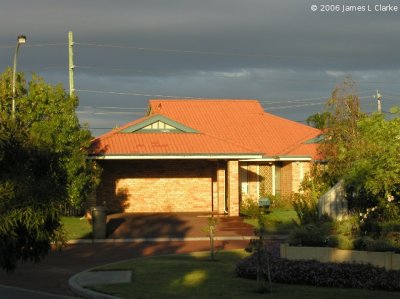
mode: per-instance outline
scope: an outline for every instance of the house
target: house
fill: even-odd
[[[321,132],[316,129],[265,112],[257,100],[188,100],[184,99],[174,100],[154,99],[149,101],[148,112],[146,116],[100,136],[92,142],[90,159],[96,159],[103,169],[101,183],[96,192],[96,204],[106,206],[109,210],[132,212],[212,212],[239,215],[239,202],[247,197],[257,199],[268,194],[290,194],[298,191],[301,180],[309,169],[312,160],[316,153],[316,144],[312,142]]]

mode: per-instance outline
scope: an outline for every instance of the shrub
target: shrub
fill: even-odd
[[[382,234],[385,234],[393,232],[399,232],[400,234],[400,222],[397,218],[397,220],[393,220],[382,222],[379,224],[380,228]]]
[[[332,263],[322,263],[314,261],[294,261],[277,258],[270,259],[270,266],[272,281],[278,283],[301,284],[317,286],[345,288],[356,288],[379,289],[393,291],[400,291],[400,271],[386,271],[385,269],[364,264]],[[256,275],[256,266],[255,258],[253,255],[240,261],[236,267],[236,274],[240,277],[255,279]]]
[[[394,247],[396,252],[399,253],[400,253],[400,232],[391,232],[386,235],[385,238],[386,239],[388,243]]]
[[[344,235],[338,235],[338,241],[337,248],[346,250],[350,250],[354,249],[353,239],[350,238]]]
[[[330,234],[331,227],[331,223],[326,222],[324,223],[320,223],[319,225],[311,224],[306,225],[295,228],[290,234],[289,239],[289,244],[297,246],[326,246],[327,239]]]
[[[292,204],[294,209],[295,210],[302,225],[306,224],[317,223],[319,220],[317,201],[315,199],[310,193],[309,195],[303,194],[295,194],[293,198]]]
[[[326,242],[325,242],[327,247],[331,247],[334,248],[338,247],[339,241],[339,235],[331,235],[326,238]]]
[[[292,208],[292,201],[293,199],[291,194],[280,194],[276,195],[268,194],[266,197],[270,199],[271,203],[271,207],[276,208]]]
[[[366,236],[356,239],[354,242],[354,248],[358,250],[375,251],[385,252],[386,251],[396,251],[400,249],[400,248],[395,246],[395,244],[393,244],[387,239],[382,238],[376,239],[371,238],[371,237]]]
[[[246,197],[248,198],[244,198],[240,203],[240,214],[244,216],[252,218],[256,218],[259,215],[260,211],[259,204],[257,199],[252,197]]]
[[[358,236],[360,231],[359,224],[358,216],[352,215],[354,216],[349,216],[347,219],[339,220],[334,221],[334,229],[336,233],[337,234],[346,236],[350,238],[354,238]]]

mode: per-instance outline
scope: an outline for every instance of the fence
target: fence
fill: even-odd
[[[76,207],[66,203],[66,204],[60,206],[60,212],[62,216],[83,216],[85,212],[85,208],[83,207]]]
[[[346,217],[348,213],[348,202],[346,198],[346,194],[343,180],[341,180],[333,187],[320,198],[318,202],[318,211],[320,216],[326,214],[333,218],[337,219],[341,219]]]

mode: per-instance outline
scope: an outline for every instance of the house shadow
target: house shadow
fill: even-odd
[[[123,215],[122,212],[129,206],[128,189],[126,188],[120,188],[112,198],[104,204],[106,208],[108,214],[107,218],[106,231],[106,235],[108,236],[112,234],[126,221],[124,217],[116,218],[112,217],[113,214],[119,214]]]
[[[190,220],[192,216],[176,213],[128,213],[124,212],[129,206],[129,190],[126,188],[119,188],[116,193],[111,196],[108,201],[104,203],[107,212],[106,235],[107,238],[115,239],[134,238],[184,238],[192,228]]]
[[[125,213],[116,213],[114,214],[108,215],[107,230],[107,237],[112,239],[129,238],[185,238],[191,229],[190,223],[188,221],[176,214],[161,213],[149,214]]]

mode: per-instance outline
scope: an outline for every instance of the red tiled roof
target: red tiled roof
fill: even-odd
[[[238,153],[247,153],[262,154],[266,156],[314,156],[316,152],[316,145],[304,143],[322,133],[318,130],[265,112],[257,100],[171,100],[155,99],[149,101],[150,112],[148,116],[130,123],[119,129],[96,138],[93,144],[96,148],[95,153],[101,153],[109,155],[124,154],[190,154],[211,153],[215,154]],[[123,129],[139,123],[157,114],[162,115],[186,126],[194,129],[200,133],[121,133]]]

